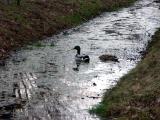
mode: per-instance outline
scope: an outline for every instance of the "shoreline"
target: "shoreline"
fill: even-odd
[[[160,119],[160,85],[159,83],[160,77],[159,73],[160,69],[160,60],[159,62],[160,56],[160,28],[152,37],[152,41],[150,41],[141,61],[140,61],[136,67],[127,74],[122,77],[119,81],[116,86],[106,91],[104,95],[103,99],[101,103],[90,110],[91,115],[92,114],[96,114],[102,118],[117,119],[139,119],[143,120],[143,119],[147,120],[154,119]]]
[[[137,0],[95,0],[97,1],[90,0],[78,2],[76,0],[70,1],[65,2],[61,0],[43,1],[32,1],[24,0],[26,1],[22,1],[21,6],[16,6],[16,3],[12,3],[8,5],[3,4],[5,3],[0,2],[0,13],[2,17],[0,19],[0,26],[1,24],[0,33],[0,60],[4,60],[9,57],[10,52],[33,42],[33,43],[41,40],[46,37],[50,37],[66,29],[69,29],[89,20],[89,19],[93,18],[103,12],[112,11],[118,10],[119,8],[126,7],[130,5],[136,1]]]

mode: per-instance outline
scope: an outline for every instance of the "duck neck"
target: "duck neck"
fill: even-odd
[[[80,49],[78,49],[77,52],[78,55],[80,55]]]

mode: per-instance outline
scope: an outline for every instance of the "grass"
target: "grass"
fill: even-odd
[[[65,21],[65,24],[68,24],[72,26],[76,26],[76,25],[80,24],[85,21],[88,21],[88,19],[95,17],[95,16],[100,14],[101,12],[108,11],[114,11],[119,9],[123,7],[126,7],[134,3],[137,0],[107,0],[109,1],[105,0],[87,0],[89,1],[83,0],[78,0],[80,1],[71,0],[74,2],[71,4],[77,4],[78,1],[78,6],[79,6],[78,10],[76,12],[72,12],[72,14],[65,16],[61,16],[57,19],[60,19],[60,21]]]
[[[132,3],[137,0],[64,0],[46,0],[46,2],[39,0],[29,1],[31,0],[25,0],[21,1],[21,6],[16,6],[16,2],[9,5],[6,5],[1,2],[0,3],[0,16],[1,14],[0,21],[0,45],[3,52],[0,53],[0,59],[5,58],[1,56],[6,56],[13,48],[20,47],[33,41],[37,41],[40,39],[45,38],[42,36],[46,36],[48,37],[61,31],[65,29],[70,28],[74,26],[76,26],[89,19],[92,18],[100,13],[104,11],[108,11],[115,10],[121,7],[125,7],[126,5],[130,5],[132,1]]]
[[[103,118],[115,118],[119,120],[131,119],[142,120],[149,120],[153,119],[157,120],[160,119],[160,85],[160,48],[160,30],[158,30],[154,36],[153,35],[152,41],[149,45],[147,50],[147,54],[145,55],[143,60],[138,64],[136,68],[131,71],[126,75],[120,79],[120,80],[116,86],[110,90],[108,90],[105,94],[102,102],[91,110],[90,111],[91,113],[95,113],[102,117]]]
[[[116,10],[120,9],[118,8],[127,7],[128,5],[132,5],[136,0],[127,0],[129,1],[124,0],[121,2],[119,2],[121,0],[117,0],[118,2],[114,3],[116,4],[112,6],[107,9],[109,11],[113,11],[113,9]]]
[[[71,25],[71,26],[75,26],[83,22],[83,21],[87,21],[88,19],[93,17],[94,16],[95,16],[100,13],[100,12],[102,8],[102,2],[99,0],[87,0],[89,1],[83,0],[77,1],[73,0],[73,3],[71,4],[77,4],[78,1],[78,5],[79,7],[76,12],[71,12],[73,13],[67,16],[61,16],[61,21],[65,21],[65,23]]]
[[[35,43],[31,45],[38,48],[42,47],[45,47],[47,45],[45,45],[40,42],[35,42],[37,43]]]

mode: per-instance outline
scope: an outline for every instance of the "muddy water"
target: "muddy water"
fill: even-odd
[[[82,25],[54,36],[45,40],[41,43],[27,46],[27,47],[12,53],[11,57],[7,60],[6,65],[0,67],[0,118],[13,119],[28,120],[99,120],[98,117],[90,115],[88,111],[91,107],[101,101],[101,97],[106,90],[114,86],[120,77],[127,73],[130,69],[134,68],[137,63],[141,58],[141,52],[145,49],[148,42],[158,27],[160,27],[160,13],[159,4],[154,2],[151,0],[141,0],[131,7],[123,9],[117,12],[113,12],[105,13],[94,19]],[[74,58],[76,52],[71,49],[76,45],[80,45],[82,49],[82,53],[86,53],[90,56],[91,60],[89,64],[81,64],[78,72],[73,70],[76,65]],[[111,62],[102,63],[98,58],[101,54],[110,54],[115,55],[119,58],[119,63]]]

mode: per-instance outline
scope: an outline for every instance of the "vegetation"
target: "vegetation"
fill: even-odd
[[[2,0],[7,2],[5,3],[1,1],[0,2],[0,37],[0,59],[5,58],[9,52],[11,50],[15,48],[19,47],[32,41],[36,41],[40,39],[44,38],[44,36],[49,36],[55,34],[64,29],[66,29],[74,26],[79,24],[100,13],[100,12],[108,10],[108,11],[115,10],[123,6],[129,5],[131,3],[135,1],[136,0],[22,0],[24,1],[19,0],[13,1],[15,0],[4,0]]]
[[[147,50],[147,54],[144,57],[142,61],[138,64],[136,68],[131,71],[130,72],[130,73],[121,78],[121,79],[116,86],[112,89],[106,92],[104,96],[103,101],[97,106],[90,111],[91,113],[95,113],[102,117],[107,118],[116,118],[120,120],[130,119],[141,120],[153,120],[151,119],[159,120],[160,118],[160,73],[160,42],[160,30],[158,30],[154,36],[152,41],[149,45]]]
[[[20,6],[21,0],[16,0],[17,2],[17,6]]]

